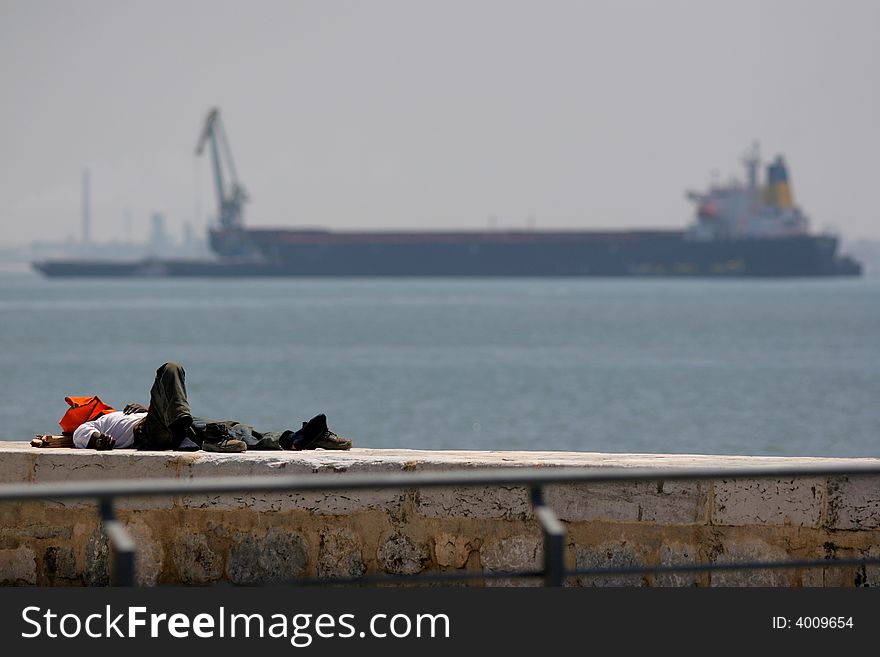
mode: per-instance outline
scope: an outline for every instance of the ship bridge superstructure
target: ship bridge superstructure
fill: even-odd
[[[761,185],[758,177],[761,161],[758,147],[756,143],[743,159],[747,176],[745,183],[735,180],[725,185],[712,184],[707,192],[688,192],[687,197],[696,203],[696,220],[688,229],[686,235],[688,239],[707,241],[712,240],[783,238],[808,235],[809,229],[809,220],[794,202],[787,166],[781,154],[766,166],[766,183]]]

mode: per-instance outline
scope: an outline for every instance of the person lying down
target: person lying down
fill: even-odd
[[[74,447],[103,450],[133,448],[143,450],[205,451],[227,453],[243,452],[249,449],[266,450],[351,449],[352,440],[339,436],[328,428],[326,417],[323,413],[303,422],[300,429],[262,432],[255,430],[253,426],[234,420],[210,420],[192,415],[186,392],[184,368],[178,363],[170,362],[159,367],[151,389],[149,406],[135,403],[126,405],[122,411],[113,411],[81,424],[73,432]]]

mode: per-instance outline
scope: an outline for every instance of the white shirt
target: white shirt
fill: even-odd
[[[121,411],[115,411],[101,416],[95,420],[83,423],[73,432],[73,440],[76,448],[86,448],[90,438],[98,433],[102,433],[116,439],[115,449],[133,447],[134,437],[134,427],[145,418],[146,412],[126,414]]]

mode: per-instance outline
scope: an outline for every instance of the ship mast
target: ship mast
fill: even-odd
[[[754,141],[750,150],[743,157],[742,161],[746,168],[747,174],[747,182],[749,190],[756,190],[758,183],[758,172],[760,164],[760,146],[758,141]]]

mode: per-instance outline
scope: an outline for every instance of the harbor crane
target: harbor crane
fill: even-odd
[[[243,204],[249,200],[249,196],[239,181],[232,156],[228,141],[218,108],[212,108],[207,115],[204,127],[196,149],[196,155],[200,156],[203,152],[206,144],[210,142],[214,182],[217,196],[220,226],[224,229],[241,229],[243,225]],[[229,186],[227,190],[224,179],[224,163],[229,179]]]

